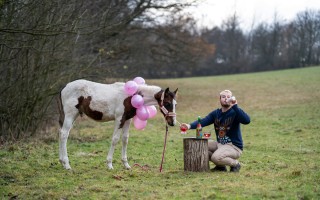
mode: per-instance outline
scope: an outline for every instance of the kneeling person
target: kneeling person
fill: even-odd
[[[209,159],[216,165],[213,169],[213,171],[227,171],[226,166],[230,166],[230,172],[239,172],[241,166],[238,160],[242,154],[243,148],[243,143],[242,136],[240,128],[240,124],[250,124],[250,118],[248,114],[238,107],[237,100],[232,96],[232,92],[229,90],[225,90],[220,93],[220,100],[221,108],[216,109],[211,112],[204,118],[200,122],[203,127],[214,124],[217,141],[209,141],[208,143]],[[196,129],[198,121],[195,121],[189,124],[185,123],[180,125],[188,129]]]

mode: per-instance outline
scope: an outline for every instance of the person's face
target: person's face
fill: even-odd
[[[229,107],[230,106],[230,102],[227,102],[227,99],[231,98],[231,94],[227,93],[224,93],[220,95],[220,102],[222,107]]]

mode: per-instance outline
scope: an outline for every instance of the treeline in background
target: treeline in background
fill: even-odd
[[[236,14],[227,18],[220,27],[199,30],[195,20],[183,10],[194,3],[182,3],[178,0],[94,0],[90,1],[80,0],[1,0],[0,5],[0,138],[0,143],[12,140],[42,132],[56,120],[55,98],[66,83],[73,80],[81,78],[108,83],[120,80],[127,80],[139,75],[145,78],[169,78],[239,73],[302,67],[319,64],[320,56],[320,10],[307,10],[297,14],[295,19],[291,21],[281,20],[275,16],[273,23],[261,23],[252,26],[251,30],[241,30],[241,20]]]

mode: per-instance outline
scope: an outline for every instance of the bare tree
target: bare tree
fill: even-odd
[[[318,56],[320,56],[315,54],[315,53],[319,47],[320,35],[320,11],[310,10],[306,10],[306,11],[298,13],[293,23],[294,31],[294,42],[299,51],[298,55],[301,66],[308,66],[317,63]]]
[[[55,1],[43,0],[31,0],[19,1],[8,0],[0,2],[0,94],[0,141],[19,138],[22,134],[26,135],[35,134],[53,114],[48,112],[49,106],[53,105],[52,101],[54,96],[67,81],[77,78],[93,76],[97,75],[101,77],[101,73],[112,75],[118,72],[116,68],[112,68],[112,63],[121,53],[126,46],[119,45],[123,40],[123,34],[131,24],[140,19],[148,9],[178,9],[186,6],[176,1],[156,0],[113,0],[109,1],[97,0],[90,1],[78,0],[59,0]],[[105,69],[102,71],[97,71],[97,67],[105,57],[104,66],[98,69]],[[107,48],[101,45],[103,43],[108,44]],[[127,77],[125,70],[122,75]]]
[[[282,62],[280,61],[284,55],[284,49],[282,49],[283,41],[282,36],[283,38],[283,26],[277,16],[276,13],[272,24],[261,23],[253,30],[252,35],[252,48],[253,58],[252,62],[253,62],[254,69],[258,71],[263,70],[268,70],[272,69],[277,66],[278,67],[282,67],[278,65]]]
[[[215,32],[216,37],[215,39],[216,53],[216,57],[215,61],[216,65],[221,67],[224,69],[217,70],[226,73],[233,73],[242,72],[243,68],[245,65],[247,57],[246,52],[246,38],[243,32],[240,27],[239,18],[235,12],[231,17],[227,18],[223,23],[221,29],[216,29]]]

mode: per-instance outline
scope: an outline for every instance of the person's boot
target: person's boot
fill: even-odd
[[[226,166],[215,166],[215,167],[210,170],[212,171],[216,171],[227,172],[227,170]]]
[[[239,162],[236,166],[230,167],[230,172],[239,172],[241,167],[241,166]]]

